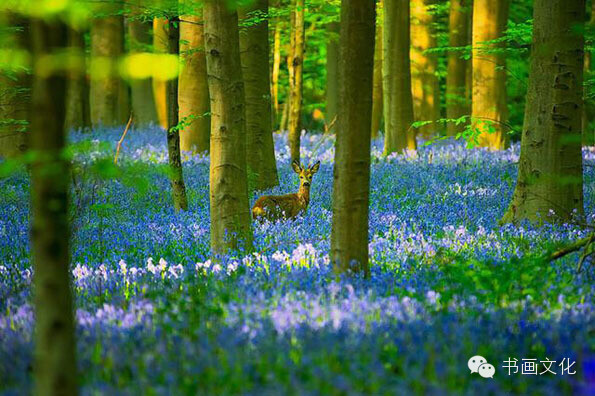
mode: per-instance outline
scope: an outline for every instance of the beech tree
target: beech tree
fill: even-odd
[[[278,185],[278,180],[272,132],[272,114],[271,91],[269,69],[269,27],[267,18],[263,18],[254,23],[249,23],[247,28],[240,34],[240,48],[246,107],[246,158],[251,187],[257,190],[267,189]],[[240,9],[241,18],[248,21],[252,18],[268,14],[268,0],[256,0],[249,6],[245,6]]]
[[[527,218],[530,222],[565,221],[583,214],[583,184],[581,138],[581,127],[583,83],[584,40],[582,27],[585,15],[585,0],[536,0],[534,6],[534,21],[529,80],[517,183],[510,206],[503,218],[502,222],[516,222]]]
[[[369,277],[368,251],[368,226],[370,167],[370,149],[373,79],[375,24],[375,3],[368,0],[351,0],[342,2],[341,17],[340,50],[340,88],[339,121],[336,145],[333,193],[333,216],[331,238],[331,257],[336,273],[342,273],[347,271],[362,272]]]
[[[159,125],[165,129],[168,125],[167,115],[166,90],[167,81],[159,78],[153,78],[152,81],[154,97],[158,121]],[[162,18],[155,18],[153,21],[153,48],[154,52],[160,54],[167,53],[168,41],[168,27],[167,20]]]
[[[410,64],[410,11],[409,0],[394,0],[384,2],[383,49],[384,53],[383,64],[383,75],[384,115],[385,130],[384,153],[386,155],[396,152],[400,152],[406,149],[415,150],[416,146],[415,132],[411,128],[414,119],[413,114]]]
[[[67,72],[62,68],[48,68],[41,60],[65,50],[68,45],[68,28],[56,17],[52,22],[34,18],[31,23],[31,46],[34,71],[31,98],[31,148],[34,159],[31,168],[31,252],[34,269],[35,313],[36,320],[34,373],[36,394],[77,395],[77,369],[75,358],[74,314],[69,265],[70,260],[68,207],[69,185],[69,163],[63,155],[67,137],[64,128],[67,80]]]
[[[470,61],[463,58],[462,51],[451,51],[448,53],[447,66],[446,89],[446,117],[449,119],[457,119],[465,115],[470,115],[470,98],[467,97],[467,74],[469,67]],[[449,23],[449,47],[464,47],[470,44],[471,0],[450,0]],[[447,123],[447,134],[453,136],[464,130],[464,124],[457,125],[453,122]]]
[[[179,110],[178,101],[178,78],[176,77],[167,81],[166,86],[166,97],[168,126],[166,131],[167,135],[168,155],[170,170],[170,179],[172,191],[174,207],[176,211],[187,210],[188,206],[186,191],[183,175],[183,170],[181,162],[180,145],[180,137],[178,125],[179,122],[178,117]],[[168,19],[168,54],[179,56],[179,30],[180,22],[179,17],[175,16]]]
[[[86,48],[84,38],[84,32],[81,28],[69,27],[68,34],[69,49],[78,55],[81,61],[76,69],[69,71],[66,98],[66,115],[65,124],[67,130],[82,128],[87,128],[91,126],[89,96],[89,88],[86,77]]]
[[[489,42],[501,37],[506,27],[508,16],[509,0],[473,0],[472,67],[472,127],[478,134],[478,142],[480,146],[496,150],[504,149],[506,142],[507,105],[506,100],[506,60],[504,54],[500,51],[494,51],[503,46],[503,44]]]
[[[289,108],[287,120],[288,125],[290,153],[292,161],[296,160],[300,161],[301,116],[302,110],[303,68],[305,44],[305,5],[304,0],[292,0],[291,5],[291,20],[290,55],[288,59],[289,75]]]
[[[236,10],[228,7],[226,0],[205,0],[203,12],[204,18],[205,44],[209,89],[211,100],[210,189],[211,251],[214,256],[225,253],[231,249],[250,248],[252,243],[252,233],[247,181],[246,158],[245,107],[244,85],[242,78],[239,44],[238,17]]]
[[[440,119],[440,97],[439,80],[437,76],[438,62],[437,54],[425,51],[437,47],[437,40],[434,30],[435,18],[428,8],[431,4],[435,4],[435,0],[411,0],[411,47],[410,54],[411,58],[412,90],[415,121],[431,121],[431,123],[423,125],[417,129],[417,133],[427,139],[431,137],[437,129],[436,121]]]
[[[326,49],[326,111],[325,120],[329,125],[338,114],[339,90],[339,78],[338,74],[339,66],[339,36],[340,24],[337,22],[330,22],[326,27],[328,38]]]
[[[376,30],[375,40],[374,63],[373,86],[373,96],[372,117],[371,128],[372,138],[377,138],[380,128],[383,110],[383,81],[382,74],[383,48],[382,13],[382,0],[377,3]]]

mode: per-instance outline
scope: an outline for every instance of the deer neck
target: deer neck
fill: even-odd
[[[298,191],[297,195],[300,202],[304,207],[307,207],[309,203],[310,199],[310,187],[308,186],[300,185],[299,191]]]

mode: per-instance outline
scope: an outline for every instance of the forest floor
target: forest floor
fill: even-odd
[[[380,140],[373,145],[370,220],[371,279],[349,278],[338,280],[332,275],[328,257],[330,244],[333,141],[313,134],[303,137],[302,157],[312,164],[317,159],[323,163],[313,182],[310,207],[305,216],[293,222],[254,224],[255,254],[228,258],[221,266],[209,262],[208,157],[186,156],[184,166],[190,211],[175,215],[169,192],[165,133],[155,130],[133,130],[127,136],[116,168],[112,164],[120,129],[73,135],[75,166],[72,200],[72,268],[77,308],[78,361],[83,394],[407,394],[593,394],[595,390],[595,271],[591,261],[576,275],[577,253],[548,264],[539,257],[588,233],[573,224],[541,227],[497,226],[515,186],[518,145],[500,153],[466,149],[459,143],[420,148],[418,157],[381,157]],[[28,253],[29,179],[23,170],[0,179],[0,395],[26,392],[31,383],[33,313],[31,303],[31,267]],[[298,178],[290,169],[285,135],[278,135],[276,145],[281,184],[273,193],[295,192]],[[595,153],[585,149],[585,198],[589,223],[595,223]],[[496,368],[493,379],[471,374],[466,362],[474,355],[481,355]],[[522,374],[522,359],[536,359],[538,374]],[[542,374],[548,359],[553,373]],[[516,359],[518,372],[507,367]]]

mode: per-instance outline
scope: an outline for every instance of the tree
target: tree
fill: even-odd
[[[166,80],[158,78],[153,78],[152,82],[153,88],[154,98],[156,105],[157,116],[159,125],[165,129],[168,125],[167,115],[166,92]],[[168,40],[168,27],[167,20],[160,18],[155,18],[153,21],[153,49],[155,53],[162,54],[167,52]]]
[[[98,125],[111,126],[118,125],[124,122],[129,116],[127,88],[119,77],[116,65],[117,61],[124,53],[124,17],[118,14],[119,6],[109,4],[97,8],[98,16],[93,19],[91,25],[91,52],[92,62],[100,62],[104,59],[109,61],[110,65],[107,69],[98,67],[96,73],[91,74],[90,97],[91,121],[94,126]]]
[[[504,149],[506,142],[507,105],[506,100],[506,60],[502,51],[498,51],[504,44],[489,42],[501,37],[507,24],[509,4],[509,0],[473,0],[472,65],[472,129],[478,133],[478,142],[480,146],[496,150]]]
[[[462,54],[460,50],[451,50],[448,54],[447,66],[446,89],[446,113],[447,119],[457,119],[463,116],[470,114],[470,104],[469,99],[466,94],[467,72],[470,61],[463,58]],[[461,48],[470,44],[470,23],[471,0],[451,0],[450,4],[449,25],[449,47]],[[447,123],[447,134],[453,136],[460,132],[465,128],[463,124],[457,125],[453,122]]]
[[[436,22],[433,14],[427,7],[433,4],[435,0],[411,0],[411,46],[410,55],[411,59],[412,89],[415,121],[431,121],[432,123],[419,127],[417,132],[427,139],[431,137],[437,130],[436,121],[440,119],[440,97],[439,80],[437,76],[438,59],[435,53],[427,53],[426,50],[437,47],[437,42],[433,26]]]
[[[36,327],[35,336],[35,360],[34,369],[36,394],[54,394],[73,395],[77,393],[77,370],[75,358],[74,314],[70,281],[68,201],[69,189],[69,164],[64,155],[66,136],[64,128],[67,78],[65,69],[45,68],[41,60],[65,50],[68,45],[67,27],[56,18],[50,22],[37,19],[31,21],[32,49],[35,70],[31,98],[31,148],[34,159],[31,169],[31,194],[32,204],[31,249],[34,272]]]
[[[179,111],[178,100],[178,78],[176,77],[167,81],[166,86],[167,119],[168,121],[167,134],[168,154],[170,170],[170,179],[172,190],[174,207],[176,211],[187,210],[188,206],[185,185],[183,177],[183,170],[181,162],[180,145],[180,137],[178,125],[178,115]],[[179,56],[179,43],[180,37],[179,30],[180,22],[179,17],[175,16],[170,18],[168,22],[168,54]]]
[[[395,0],[384,2],[383,48],[384,52],[383,65],[383,84],[385,132],[384,151],[385,155],[395,152],[400,152],[406,149],[415,150],[416,146],[415,134],[410,128],[413,121],[413,110],[411,84],[410,59],[410,13],[409,0]]]
[[[290,93],[289,94],[289,107],[288,118],[289,142],[291,157],[292,161],[296,160],[300,161],[301,114],[302,106],[303,70],[305,43],[305,7],[304,0],[292,0],[291,5],[291,44],[290,55],[288,60]]]
[[[14,157],[22,154],[27,150],[28,142],[27,124],[28,120],[27,109],[30,96],[30,77],[28,72],[17,68],[10,70],[4,69],[0,70],[0,157]],[[27,20],[12,13],[7,12],[0,14],[1,21],[5,28],[0,37],[1,41],[0,49],[13,46],[22,49],[27,48],[29,37],[29,24]]]
[[[181,149],[185,151],[191,151],[201,153],[209,150],[210,130],[210,119],[209,112],[210,108],[207,78],[206,59],[204,48],[204,31],[202,15],[186,15],[182,18],[185,22],[180,24],[181,54],[184,66],[181,71],[179,79],[180,87],[178,95],[180,110],[179,114],[181,119],[189,118],[190,124],[186,126],[180,131]],[[201,14],[201,9],[195,11]]]
[[[325,118],[328,125],[329,125],[338,114],[339,90],[339,78],[338,74],[339,62],[339,37],[338,37],[340,26],[339,22],[332,22],[328,24],[326,29],[328,36],[326,48],[326,114]]]
[[[204,2],[205,44],[209,89],[211,100],[211,120],[210,203],[211,233],[211,249],[213,256],[226,253],[231,249],[251,248],[252,234],[247,182],[244,88],[242,77],[239,44],[238,20],[237,11],[227,8],[227,0],[208,0]]]
[[[240,51],[245,93],[246,117],[246,157],[248,173],[253,188],[260,191],[278,185],[278,180],[272,132],[272,110],[269,69],[269,59],[270,53],[268,31],[268,19],[261,17],[268,15],[268,0],[256,0],[249,6],[242,7],[240,11],[242,19],[250,25],[240,35]],[[251,18],[257,22],[250,22]]]
[[[279,99],[279,79],[281,59],[281,37],[282,25],[280,17],[276,17],[274,21],[273,54],[273,61],[271,79],[272,89],[271,87],[272,102],[274,113],[273,129],[276,126],[279,119],[280,112]],[[275,7],[278,8],[280,3],[276,0]]]
[[[86,128],[91,127],[89,100],[89,88],[86,77],[86,51],[84,37],[84,32],[81,28],[69,27],[69,48],[74,51],[81,61],[76,69],[69,72],[69,77],[67,86],[66,103],[66,115],[65,123],[67,130],[71,129]]]
[[[152,81],[149,77],[141,80],[137,79],[133,79],[130,83],[131,93],[131,102],[134,115],[135,124],[141,126],[157,122],[157,117],[156,106],[152,86]],[[152,42],[151,25],[151,21],[145,21],[140,14],[142,1],[137,0],[138,5],[132,7],[132,15],[127,19],[130,53],[138,53],[149,52]]]
[[[363,272],[365,276],[369,276],[368,252],[368,226],[370,167],[370,149],[373,81],[375,24],[375,3],[367,0],[351,0],[342,2],[341,17],[340,50],[340,87],[339,123],[336,144],[333,195],[333,215],[331,239],[331,258],[336,272],[341,273],[348,271]]]
[[[584,42],[583,29],[585,10],[585,0],[536,0],[534,6],[534,21],[529,80],[519,163],[518,179],[510,206],[503,218],[502,222],[515,222],[525,219],[534,222],[570,220],[574,215],[582,216],[583,212],[583,186],[581,140],[581,125],[583,82]]]
[[[382,44],[383,40],[382,23],[382,0],[377,3],[377,12],[375,44],[374,61],[373,90],[372,122],[371,127],[372,138],[377,138],[380,128],[383,110],[383,86],[382,72],[383,52],[383,48]]]

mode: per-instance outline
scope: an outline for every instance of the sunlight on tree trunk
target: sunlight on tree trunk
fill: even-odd
[[[273,54],[273,60],[271,80],[272,88],[271,86],[272,103],[274,111],[273,124],[273,130],[276,126],[280,116],[279,95],[279,79],[281,59],[281,40],[282,26],[281,19],[277,17],[274,21]],[[278,7],[280,3],[276,2],[276,7]]]
[[[27,108],[30,97],[30,76],[22,70],[0,70],[0,157],[8,158],[18,156],[26,152],[28,145],[28,128],[26,124],[28,120]],[[29,28],[28,21],[9,13],[0,13],[0,22],[2,26],[11,29],[11,33],[6,33],[6,39],[2,44],[2,48],[13,46],[17,49],[26,49],[28,44]],[[16,31],[17,27],[21,31]]]
[[[31,98],[31,147],[34,158],[31,169],[31,251],[34,270],[34,293],[36,325],[35,332],[35,358],[34,365],[35,393],[39,395],[77,395],[78,374],[75,359],[74,309],[70,281],[70,260],[68,206],[70,172],[69,163],[64,156],[66,137],[64,128],[67,80],[66,71],[57,69],[41,71],[41,59],[66,49],[68,44],[68,28],[56,19],[51,22],[33,19],[31,25],[32,54],[35,65]]]
[[[210,198],[211,238],[211,252],[214,257],[232,250],[241,249],[250,250],[252,245],[252,231],[247,182],[246,157],[245,108],[244,86],[242,78],[239,45],[238,18],[236,11],[228,9],[225,0],[207,0],[204,4],[205,38],[209,90],[211,98],[211,127]]]
[[[152,81],[154,97],[158,121],[159,125],[165,129],[167,128],[168,124],[167,116],[166,91],[166,81],[155,77]],[[153,49],[155,53],[162,54],[167,52],[168,33],[167,28],[168,30],[167,20],[160,18],[155,18],[153,21]]]
[[[131,90],[131,101],[135,125],[140,126],[145,126],[152,123],[158,122],[151,78],[147,78],[141,80],[135,79],[131,80],[130,84]],[[139,15],[134,15],[134,17],[127,20],[130,50],[132,54],[136,53],[149,52],[152,42],[151,27],[152,23],[136,19]],[[132,9],[135,14],[140,14],[141,8],[137,7]]]
[[[326,28],[327,32],[326,57],[326,111],[325,120],[327,124],[330,124],[337,115],[338,111],[339,78],[338,74],[339,62],[339,34],[340,24],[337,22],[330,22]],[[334,132],[334,127],[330,130]]]
[[[415,121],[431,121],[432,123],[420,127],[415,131],[425,139],[432,137],[439,130],[436,122],[440,118],[440,96],[439,81],[437,76],[438,60],[436,54],[424,53],[424,51],[437,46],[436,38],[433,29],[435,17],[427,8],[435,2],[432,0],[411,0],[411,48],[410,52],[411,62],[412,96],[413,94],[414,116]]]
[[[404,150],[416,150],[415,132],[410,128],[413,121],[413,111],[410,66],[410,9],[408,0],[395,0],[384,2],[383,49],[384,54],[383,61],[383,82],[385,135],[384,148],[384,155],[388,155],[394,152],[400,153]]]
[[[302,107],[303,70],[305,39],[305,9],[304,0],[292,0],[291,7],[291,46],[290,55],[288,60],[290,85],[288,120],[289,142],[291,159],[299,162],[300,158],[301,117]]]
[[[179,112],[178,101],[178,77],[166,81],[166,96],[168,127],[166,131],[167,135],[168,155],[170,170],[170,179],[172,190],[174,208],[176,212],[188,209],[188,205],[185,185],[183,175],[180,150],[180,137],[178,127],[178,116]],[[168,20],[168,53],[174,55],[179,55],[179,41],[180,37],[179,32],[180,24],[178,16]]]
[[[112,126],[124,123],[121,118],[125,99],[125,88],[114,67],[112,70],[100,70],[107,75],[99,75],[95,73],[91,75],[90,92],[90,103],[91,119],[93,126]],[[122,16],[116,15],[118,11],[118,6],[103,6],[101,11],[110,15],[97,17],[91,21],[91,57],[95,60],[105,57],[114,63],[124,54],[124,20]]]
[[[249,186],[257,190],[264,190],[278,185],[277,171],[272,132],[272,108],[270,92],[269,63],[269,54],[270,54],[267,19],[263,19],[256,24],[250,23],[246,29],[240,33],[240,50],[245,94],[246,116],[246,156]],[[247,19],[262,15],[268,15],[268,0],[255,0],[251,6],[243,7],[240,12],[242,19]]]
[[[373,77],[373,98],[372,115],[371,130],[372,138],[377,138],[379,132],[382,119],[383,107],[383,87],[382,70],[383,48],[382,43],[383,39],[382,28],[383,21],[382,20],[382,1],[378,1],[377,6],[376,26],[375,39],[374,66]]]
[[[486,42],[500,38],[505,30],[508,18],[509,0],[474,0],[473,4],[472,63],[472,128],[479,133],[478,142],[481,147],[487,147],[493,150],[500,150],[505,148],[507,142],[506,135],[508,131],[506,126],[507,118],[506,85],[506,60],[503,53],[493,51],[502,48],[503,44],[486,44]]]
[[[200,153],[209,151],[210,137],[210,117],[207,113],[210,109],[210,102],[207,79],[206,62],[206,56],[204,50],[204,28],[202,24],[202,17],[187,15],[181,18],[185,21],[180,26],[180,46],[183,65],[179,79],[180,88],[178,93],[180,112],[180,119],[191,117],[190,124],[180,131],[181,150]]]
[[[581,141],[581,119],[583,84],[584,40],[582,28],[584,24],[585,8],[584,0],[536,0],[534,7],[534,23],[528,88],[517,183],[511,204],[502,222],[517,222],[524,219],[538,223],[545,221],[569,221],[574,215],[583,216],[583,183]]]
[[[375,25],[375,3],[368,0],[352,0],[342,4],[341,14],[340,53],[340,72],[339,135],[337,133],[334,175],[333,196],[333,211],[331,241],[331,258],[336,273],[363,272],[367,278],[370,274],[368,259],[368,229],[370,170],[370,148],[372,109]]]
[[[470,60],[463,59],[464,50],[448,51],[446,86],[446,115],[447,119],[457,119],[465,115],[470,115],[470,102],[467,93],[467,73],[469,68]],[[462,47],[470,45],[471,0],[451,0],[450,4],[449,27],[449,47]],[[447,124],[447,134],[451,137],[463,131],[465,127],[465,123],[457,125],[452,121]]]

